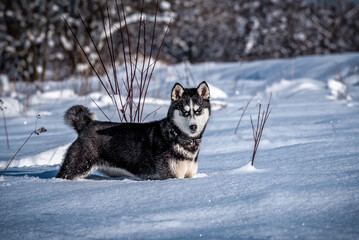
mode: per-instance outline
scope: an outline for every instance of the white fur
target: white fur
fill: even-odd
[[[181,146],[180,144],[176,144],[174,147],[174,150],[179,153],[183,155],[183,156],[187,158],[192,159],[194,160],[197,156],[198,152],[198,149],[197,151],[193,153],[189,151],[188,151]]]
[[[137,176],[126,170],[121,168],[112,167],[106,166],[101,166],[97,168],[99,169],[98,170],[103,173],[111,177],[125,177],[123,176],[137,178]]]
[[[75,179],[80,179],[85,178],[95,171],[97,170],[97,166],[93,166],[90,170],[83,174],[75,177],[77,178]],[[65,177],[67,177],[66,175]]]
[[[193,106],[193,102],[191,98],[190,103],[190,115],[193,116],[194,115]]]
[[[193,111],[196,111],[201,107],[198,105],[194,105],[193,109],[195,110]]]
[[[170,168],[172,172],[176,177],[177,178],[190,178],[196,174],[198,170],[198,162],[191,161],[187,160],[188,161],[182,161],[170,160],[169,163]]]
[[[93,113],[91,111],[91,116],[90,114],[91,119],[95,121],[98,120],[97,116]]]

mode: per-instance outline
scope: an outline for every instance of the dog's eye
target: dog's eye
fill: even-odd
[[[201,115],[202,113],[202,109],[200,108],[196,111],[195,112],[196,115]]]
[[[184,110],[186,109],[181,109],[183,117],[184,116],[185,117],[189,116],[189,111]]]

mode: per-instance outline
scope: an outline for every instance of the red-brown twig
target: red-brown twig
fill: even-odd
[[[22,145],[11,159],[8,163],[6,167],[2,172],[0,175],[1,177],[5,171],[6,171],[13,160],[23,147],[26,144],[33,134],[39,135],[39,134],[47,131],[44,127],[40,127],[42,128],[36,129],[32,132],[31,133]]]
[[[266,110],[263,110],[262,114],[261,111],[261,104],[259,103],[258,119],[257,120],[256,129],[254,126],[253,121],[251,115],[250,117],[253,135],[254,143],[253,153],[252,156],[251,165],[253,166],[256,153],[260,142],[265,124],[271,112],[270,106],[271,102],[272,95],[270,95],[270,97]]]
[[[108,120],[108,121],[113,122],[111,120],[105,113],[101,108],[102,107],[99,107],[97,103],[91,98],[92,101],[96,106]]]
[[[113,43],[113,37],[110,16],[107,1],[106,7],[108,18],[109,33],[106,31],[105,18],[101,9],[102,24],[104,31],[105,38],[110,58],[114,81],[111,80],[101,55],[89,30],[79,12],[78,14],[90,38],[92,44],[97,55],[110,87],[106,87],[97,70],[82,46],[68,22],[64,19],[65,22],[71,31],[76,41],[87,60],[90,66],[98,78],[117,109],[120,121],[131,122],[141,122],[145,120],[147,116],[143,119],[143,112],[149,86],[156,63],[159,59],[159,55],[169,28],[170,22],[168,25],[155,59],[151,64],[152,55],[154,48],[154,42],[156,31],[157,18],[159,7],[159,1],[156,2],[156,10],[154,20],[154,24],[152,32],[152,39],[149,51],[150,51],[149,57],[146,56],[146,22],[143,18],[143,12],[144,0],[142,0],[138,29],[137,42],[134,55],[132,52],[130,34],[125,12],[125,8],[123,0],[114,0],[117,16],[119,23],[119,30],[122,43],[122,53],[124,61],[124,67],[125,75],[124,79],[118,79],[117,75],[115,59],[115,53]],[[126,93],[125,100],[122,102],[120,85],[123,85]],[[139,56],[142,55],[142,69],[140,69]],[[143,46],[141,46],[141,33],[143,33]],[[136,91],[138,91],[138,99],[134,100]],[[138,71],[141,76],[135,76]],[[119,101],[116,100],[116,94],[119,98]]]
[[[244,107],[240,118],[235,129],[234,134],[236,134],[242,119],[250,103],[252,99],[252,98],[249,100],[248,101],[245,107]]]

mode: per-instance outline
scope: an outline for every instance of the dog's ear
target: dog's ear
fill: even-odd
[[[172,101],[176,101],[180,98],[181,98],[184,92],[184,90],[182,86],[178,83],[176,83],[173,88],[172,91],[171,97]]]
[[[206,82],[204,80],[202,83],[201,82],[197,88],[197,93],[204,99],[209,100],[210,96],[210,91],[208,86]]]

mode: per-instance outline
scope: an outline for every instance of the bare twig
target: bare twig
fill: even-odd
[[[259,103],[258,119],[257,120],[256,129],[255,127],[251,115],[250,117],[253,135],[254,143],[253,153],[252,156],[251,165],[253,166],[256,153],[260,142],[265,124],[271,112],[270,106],[271,102],[272,95],[271,93],[270,98],[266,109],[261,113],[261,104]]]
[[[145,91],[144,97],[142,105],[141,114],[141,119],[142,119],[144,107],[146,97],[147,97],[148,88],[150,83],[151,77],[152,79],[153,72],[155,68],[156,64],[159,59],[159,55],[164,43],[164,41],[168,33],[170,25],[171,25],[171,20],[168,25],[163,38],[162,37],[162,41],[158,51],[157,54],[156,58],[153,64],[152,70],[149,77],[147,81],[147,85]],[[158,6],[157,7],[158,9]]]
[[[146,115],[146,117],[142,120],[144,121],[151,115],[154,113],[155,113],[162,107],[158,107],[158,108]]]
[[[7,146],[8,150],[10,148],[9,143],[7,128],[5,113],[5,109],[7,108],[2,106],[4,103],[2,99],[0,99],[0,110],[2,111],[4,123],[4,127],[6,136]]]
[[[186,74],[187,84],[190,85],[189,80],[190,77],[193,83],[193,85],[196,85],[195,77],[194,76],[187,61],[185,63],[185,68]]]
[[[130,34],[125,12],[125,8],[123,0],[114,0],[117,16],[119,23],[119,30],[122,42],[122,53],[124,61],[124,65],[125,77],[120,79],[117,76],[113,38],[108,4],[106,3],[106,9],[107,11],[109,34],[106,29],[105,18],[101,8],[102,25],[104,30],[105,38],[113,72],[113,80],[109,75],[102,57],[96,44],[94,39],[79,12],[78,13],[80,19],[85,28],[100,62],[100,65],[104,71],[107,80],[110,87],[106,87],[97,70],[82,46],[68,22],[64,19],[65,23],[70,29],[76,41],[86,58],[91,67],[114,104],[117,110],[118,115],[121,122],[141,122],[145,120],[147,116],[143,119],[143,111],[148,89],[156,63],[159,59],[159,55],[169,28],[169,23],[162,39],[162,41],[154,61],[151,61],[154,48],[154,41],[156,33],[157,18],[159,7],[159,0],[156,1],[156,10],[154,18],[154,24],[152,32],[152,40],[150,44],[150,53],[148,58],[146,55],[146,46],[147,42],[146,33],[146,22],[143,18],[143,12],[144,0],[141,3],[141,10],[139,20],[138,31],[135,52],[132,52]],[[125,100],[121,99],[121,90],[120,85],[123,85],[126,93]],[[140,55],[142,55],[142,70],[139,61]],[[135,100],[136,93],[138,93],[138,99]],[[119,101],[115,100],[118,95]],[[137,71],[140,75],[136,76]],[[141,47],[141,38],[143,43]]]
[[[32,132],[31,133],[22,145],[11,159],[8,163],[6,167],[2,172],[0,175],[1,177],[3,174],[8,168],[13,160],[23,147],[26,144],[33,134],[39,135],[39,134],[47,131],[44,127],[40,127],[42,128],[36,129]]]
[[[333,121],[330,121],[330,123],[335,134],[336,134],[336,129],[333,123]]]
[[[246,106],[244,107],[240,118],[235,129],[234,134],[236,134],[242,119],[250,103],[252,99],[252,97],[249,101],[248,99]]]
[[[41,115],[39,114],[36,115],[35,128],[33,129],[37,129],[37,123],[40,118],[41,120]]]
[[[106,91],[108,95],[112,98],[106,87],[103,82],[97,71],[90,60],[88,55],[85,51],[83,47],[79,41],[77,37],[72,28],[64,17],[62,17],[65,23],[70,30],[81,50],[84,54],[89,64],[99,80],[102,85]]]
[[[92,101],[102,113],[111,123],[112,121],[111,120],[105,113],[98,105],[95,101],[91,98]]]

